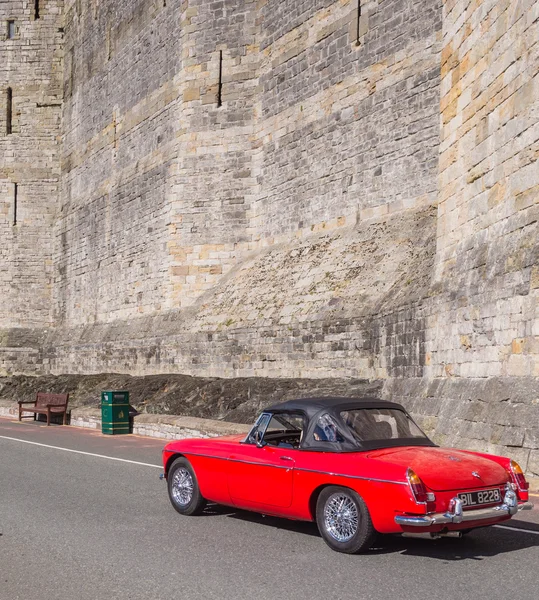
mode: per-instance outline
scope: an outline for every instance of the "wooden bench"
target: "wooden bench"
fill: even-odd
[[[23,417],[22,412],[32,412],[35,421],[37,414],[43,414],[47,415],[47,426],[50,426],[50,418],[52,414],[63,414],[63,424],[67,425],[67,409],[69,397],[69,394],[53,394],[38,392],[34,401],[18,401],[19,407],[19,421],[21,421]],[[28,408],[23,407],[23,405],[34,405]]]

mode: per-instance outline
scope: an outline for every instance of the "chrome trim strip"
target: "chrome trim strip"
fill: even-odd
[[[223,457],[212,455],[202,454],[190,452],[183,452],[187,456],[197,456],[201,457],[240,463],[254,465],[264,467],[271,467],[290,470],[294,467],[290,465],[277,465],[245,460],[227,457]]]
[[[231,462],[236,462],[244,464],[248,464],[285,469],[289,470],[292,469],[300,471],[336,477],[341,477],[360,480],[401,485],[407,485],[407,482],[403,481],[395,481],[376,478],[367,477],[343,474],[335,473],[303,468],[287,465],[268,464],[234,458],[222,457],[211,455],[189,452],[183,452],[187,456],[198,456],[206,458],[211,458],[219,460],[227,460]]]
[[[320,474],[332,476],[337,477],[341,477],[361,480],[368,481],[385,483],[401,485],[407,485],[407,482],[401,481],[395,481],[375,478],[359,476],[327,472],[296,467],[295,470]]]
[[[220,460],[229,460],[228,457],[214,456],[216,455],[210,455],[188,451],[187,452],[183,451],[182,452],[178,452],[176,453],[181,454],[187,456],[197,456],[206,458],[210,458]]]

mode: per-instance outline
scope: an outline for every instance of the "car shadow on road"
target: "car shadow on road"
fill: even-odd
[[[528,548],[539,546],[539,524],[512,520],[512,526],[517,527],[526,526],[527,531],[511,530],[509,526],[503,528],[491,527],[478,529],[460,538],[421,539],[405,538],[398,535],[380,535],[372,549],[368,551],[367,555],[401,554],[411,556],[428,557],[446,561],[479,560]],[[316,537],[321,537],[315,523],[289,520],[236,509],[220,505],[210,504],[203,513],[207,516],[225,516],[243,521]]]
[[[202,516],[225,516],[243,521],[264,525],[270,527],[317,537],[320,537],[316,524],[311,522],[299,521],[294,521],[282,518],[264,515],[259,513],[244,511],[234,508],[213,504],[209,504]]]
[[[398,536],[380,536],[379,541],[371,551],[373,553],[384,554],[399,553],[404,555],[436,558],[447,562],[467,560],[474,560],[478,561],[499,555],[539,546],[539,534],[533,531],[527,532],[495,527],[488,527],[473,531],[461,538],[442,538],[433,540],[406,538]]]

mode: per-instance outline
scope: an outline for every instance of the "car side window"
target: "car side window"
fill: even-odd
[[[368,408],[370,409],[354,409],[347,411],[342,411],[340,415],[352,433],[360,442],[376,440],[390,440],[414,438],[426,438],[424,434],[410,418],[401,410],[389,409],[382,408],[376,409]]]
[[[313,432],[313,436],[316,441],[325,442],[337,442],[341,443],[344,442],[344,438],[339,429],[334,419],[328,414],[324,414],[318,418]]]
[[[276,446],[286,448],[298,448],[302,439],[305,425],[303,415],[292,413],[278,413],[272,415],[264,434],[263,439],[264,443],[271,446]]]
[[[313,433],[314,439],[318,442],[344,442],[344,438],[335,420],[330,415],[326,414],[318,418]]]

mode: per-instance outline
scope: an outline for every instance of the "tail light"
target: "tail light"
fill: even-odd
[[[529,487],[529,483],[526,480],[522,469],[516,461],[512,460],[510,462],[510,466],[513,477],[521,491],[527,491]]]
[[[426,487],[418,475],[410,468],[408,468],[407,473],[407,479],[414,498],[417,503],[424,503],[431,502],[435,501],[435,494],[428,492]]]

